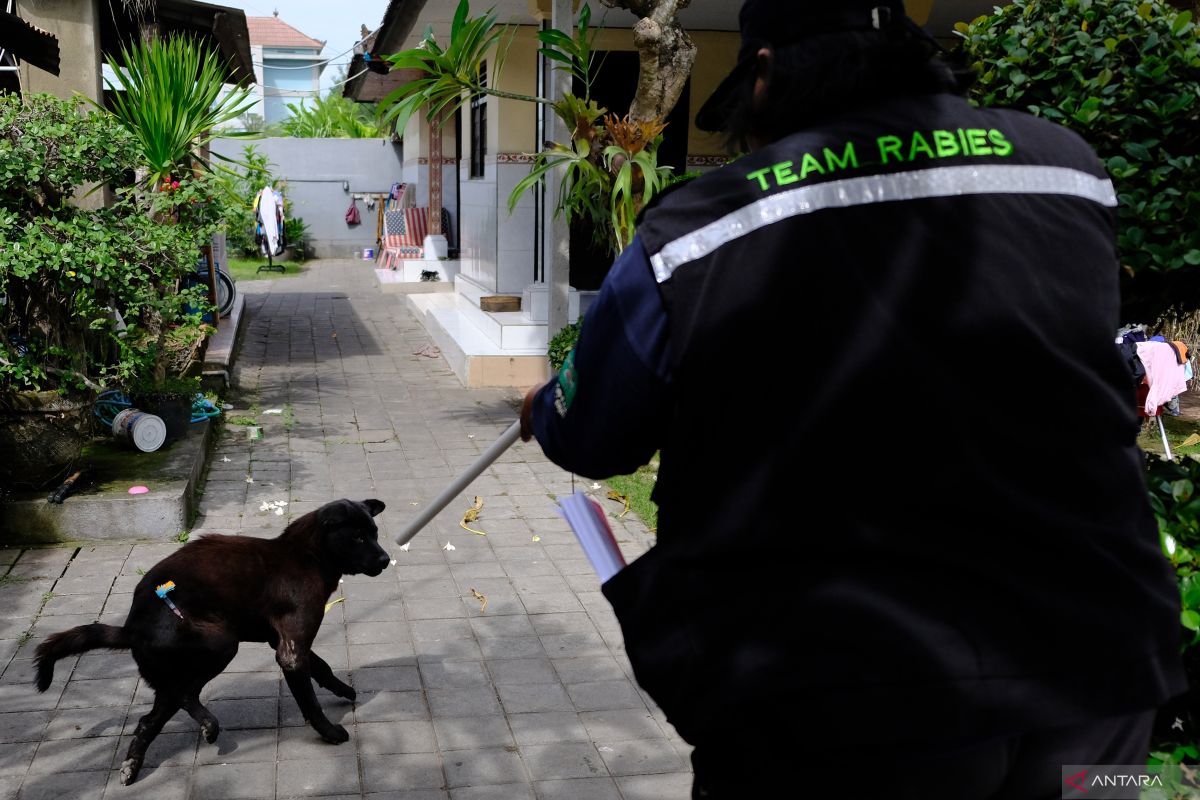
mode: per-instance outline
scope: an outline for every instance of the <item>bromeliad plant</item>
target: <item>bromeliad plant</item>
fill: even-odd
[[[665,124],[661,119],[637,120],[630,115],[619,117],[590,99],[595,69],[590,7],[583,5],[573,36],[554,29],[538,32],[539,53],[566,66],[583,89],[581,95],[566,94],[560,102],[498,90],[494,86],[512,40],[505,26],[499,25],[494,10],[472,19],[468,0],[460,0],[452,23],[449,43],[443,49],[430,30],[418,47],[386,57],[394,69],[418,70],[424,76],[399,88],[384,100],[385,114],[401,130],[412,116],[425,108],[430,122],[449,119],[471,96],[486,95],[549,105],[571,134],[569,143],[553,143],[536,155],[530,174],[515,186],[509,198],[510,214],[525,193],[532,190],[561,168],[562,174],[558,211],[570,221],[580,218],[590,219],[597,238],[618,254],[631,242],[638,213],[668,182],[671,168],[657,165],[657,154]],[[481,80],[480,67],[486,57],[494,52],[493,81]]]
[[[219,133],[225,137],[253,136],[246,132],[219,132],[218,127],[248,111],[254,105],[248,89],[237,86],[226,94],[222,67],[216,57],[195,40],[184,37],[171,37],[123,48],[120,59],[110,59],[108,63],[115,80],[109,81],[111,114],[132,134],[139,148],[147,186],[159,186],[164,180],[191,173],[196,167],[209,170],[210,164],[202,154],[203,147]]]

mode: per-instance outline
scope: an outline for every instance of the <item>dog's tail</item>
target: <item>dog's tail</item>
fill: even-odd
[[[128,636],[124,628],[97,623],[77,627],[51,635],[36,648],[35,663],[37,668],[36,685],[39,692],[46,691],[52,681],[55,663],[60,659],[98,648],[117,649],[126,649],[131,646]]]

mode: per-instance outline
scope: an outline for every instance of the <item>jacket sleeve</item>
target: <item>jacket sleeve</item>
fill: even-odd
[[[579,340],[556,378],[545,385],[535,399],[532,410],[533,432],[548,458],[565,469],[595,479],[630,473],[646,463],[659,447],[670,407],[669,347],[667,316],[652,269],[642,244],[636,237],[614,264],[591,308],[587,311]]]

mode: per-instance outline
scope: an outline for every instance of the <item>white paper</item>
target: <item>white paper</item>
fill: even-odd
[[[590,562],[603,583],[607,581],[623,568],[626,564],[602,509],[583,492],[576,493],[559,501],[559,512],[566,520],[574,532]]]

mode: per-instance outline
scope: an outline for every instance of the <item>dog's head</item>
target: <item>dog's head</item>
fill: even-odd
[[[385,509],[385,504],[377,499],[358,501],[342,499],[326,504],[317,510],[316,515],[324,550],[334,559],[336,564],[344,574],[366,574],[373,577],[379,575],[391,562],[390,555],[378,544],[378,530],[373,518]]]

